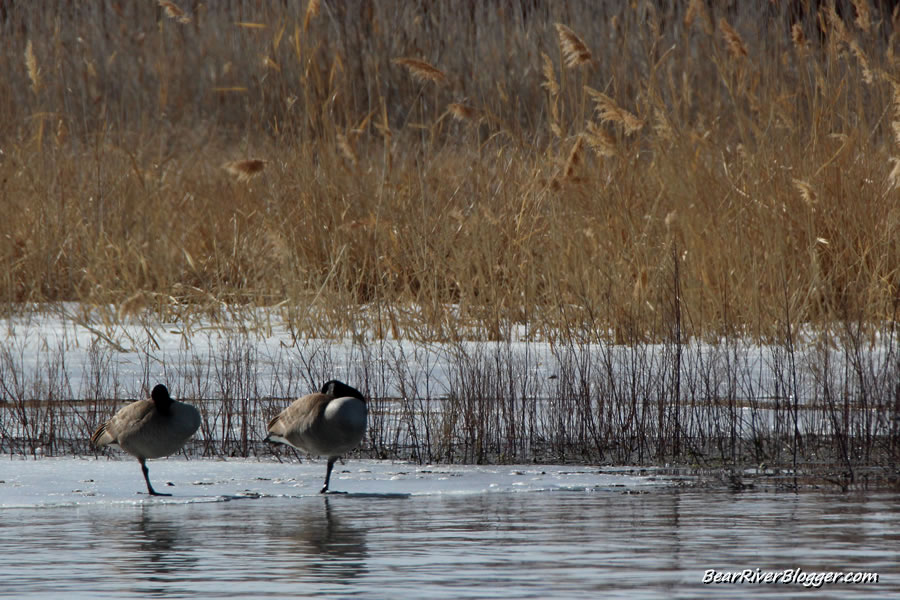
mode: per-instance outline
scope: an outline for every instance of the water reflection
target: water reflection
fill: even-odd
[[[187,508],[156,505],[143,505],[135,508],[133,513],[119,514],[117,519],[104,519],[94,523],[118,551],[110,563],[123,574],[122,581],[132,581],[132,592],[143,596],[160,597],[167,595],[172,591],[172,583],[192,578],[191,571],[197,567],[199,561],[196,546],[195,528],[185,522],[189,517]]]
[[[295,508],[276,512],[268,524],[269,536],[289,542],[288,551],[294,553],[301,567],[307,574],[336,583],[345,583],[366,573],[366,561],[368,554],[366,543],[366,530],[354,522],[352,514],[347,516],[346,506],[333,506],[332,498],[326,497],[298,504]]]
[[[683,598],[796,597],[837,598],[847,597],[896,598],[900,592],[900,504],[891,493],[866,496],[712,492],[708,490],[660,490],[637,495],[609,492],[497,493],[404,498],[352,497],[265,498],[209,504],[124,506],[0,512],[0,572],[0,595],[13,588],[17,598],[172,597],[243,598],[275,597],[448,598],[552,598],[597,597]],[[703,585],[704,570],[735,571],[758,568],[764,571],[875,571],[882,577],[877,585],[827,585],[813,591],[798,585]]]
[[[139,556],[147,571],[162,575],[168,574],[183,568],[196,564],[197,560],[191,549],[190,529],[182,527],[178,521],[159,512],[158,507],[143,506],[133,528],[133,533],[139,549]]]

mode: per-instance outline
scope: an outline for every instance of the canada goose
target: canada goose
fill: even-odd
[[[153,388],[150,399],[136,401],[122,408],[110,419],[98,427],[91,437],[91,443],[98,448],[109,445],[117,446],[139,459],[149,494],[156,496],[172,496],[168,494],[156,492],[150,483],[146,460],[170,455],[178,451],[200,426],[200,414],[195,407],[172,399],[166,386],[159,384]]]
[[[328,457],[326,476],[321,493],[328,492],[331,473],[335,462],[340,456],[356,447],[363,438],[366,426],[367,414],[366,400],[359,391],[338,380],[330,380],[323,385],[320,392],[307,395],[298,399],[269,422],[266,442],[282,443],[315,455],[323,455]]]

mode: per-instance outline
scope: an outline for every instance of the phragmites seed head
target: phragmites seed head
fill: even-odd
[[[228,162],[221,166],[231,174],[237,177],[239,181],[248,181],[259,174],[264,170],[267,161],[259,159],[247,159]]]
[[[398,58],[391,61],[397,64],[406,67],[414,78],[420,81],[425,82],[442,83],[446,80],[446,76],[443,72],[426,61],[410,58]]]
[[[554,67],[551,59],[546,53],[542,52],[544,81],[541,85],[546,89],[547,89],[551,96],[557,96],[560,90],[559,85],[556,80]]]
[[[889,157],[889,163],[893,165],[893,166],[888,176],[888,182],[892,190],[900,188],[900,160],[896,157]]]
[[[582,154],[584,142],[583,136],[579,135],[576,140],[569,154],[563,170],[563,178],[570,179],[575,175],[577,167],[582,161]]]
[[[320,10],[321,4],[320,0],[309,0],[305,14],[303,26],[303,31],[307,32],[311,21],[314,17],[318,16]]]
[[[603,122],[610,122],[617,123],[622,125],[626,134],[630,134],[640,130],[643,126],[644,122],[632,113],[622,108],[610,97],[586,85],[585,89],[594,100],[596,110]]]
[[[852,52],[856,58],[861,68],[863,79],[866,83],[871,85],[874,84],[876,79],[866,55],[864,51],[856,39],[850,39],[848,44]]]
[[[823,9],[825,16],[825,20],[830,28],[830,33],[833,41],[838,43],[845,42],[850,39],[847,29],[843,20],[836,10],[834,5],[830,4]]]
[[[56,138],[56,142],[59,147],[64,146],[68,138],[68,128],[66,124],[64,119],[60,118],[57,124]]]
[[[556,23],[555,26],[558,33],[560,46],[565,60],[565,65],[569,68],[573,68],[592,63],[592,53],[582,39],[568,27],[560,23]]]
[[[168,17],[182,24],[186,24],[191,22],[191,18],[185,14],[185,12],[175,3],[169,0],[159,0],[158,3],[161,8],[163,8]]]
[[[744,43],[741,37],[738,33],[727,21],[723,16],[719,21],[719,28],[722,33],[729,51],[733,58],[738,59],[742,59],[748,57],[748,52]]]
[[[673,210],[668,213],[664,219],[664,223],[667,229],[671,229],[675,225],[677,218],[677,211],[673,209]]]
[[[817,203],[817,196],[811,185],[807,182],[799,179],[794,178],[792,181],[795,187],[798,191],[802,199],[807,206],[811,208]]]
[[[870,31],[871,25],[871,12],[869,4],[867,0],[851,0],[855,10],[856,14],[855,24],[863,31],[867,33]]]
[[[891,125],[894,136],[894,141],[896,145],[900,146],[900,82],[892,82],[893,117]]]
[[[448,112],[456,119],[460,121],[475,121],[478,117],[478,112],[471,107],[460,103],[452,103],[448,105]]]
[[[27,42],[25,52],[25,62],[29,77],[32,83],[32,88],[35,94],[37,94],[41,87],[41,74],[36,57],[33,51],[32,41],[29,39]]]
[[[660,138],[671,142],[675,140],[675,132],[672,123],[664,110],[657,107],[654,110],[654,129],[656,133]]]
[[[704,0],[690,0],[683,22],[685,29],[690,29],[695,20],[699,20],[706,34],[712,34],[712,23]]]
[[[584,135],[587,143],[598,155],[608,157],[615,156],[617,147],[615,138],[594,121],[588,122],[586,131]]]
[[[791,33],[791,38],[796,49],[801,52],[805,52],[809,44],[802,27],[799,23],[792,24]]]
[[[338,148],[343,156],[351,163],[355,166],[358,164],[358,158],[347,136],[342,133],[337,133],[336,139]]]

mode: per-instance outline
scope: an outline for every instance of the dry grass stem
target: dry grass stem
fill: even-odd
[[[281,68],[275,60],[268,56],[263,56],[262,60],[262,64],[264,68],[272,69],[278,72],[281,72]]]

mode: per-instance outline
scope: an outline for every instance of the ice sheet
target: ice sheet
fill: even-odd
[[[129,458],[51,457],[36,460],[13,457],[0,461],[0,508],[45,508],[102,504],[148,504],[218,502],[275,497],[317,496],[324,480],[325,460],[286,461],[242,459],[217,460],[172,458],[148,462],[151,481],[158,492],[172,493],[171,497],[151,497],[147,493],[138,461]],[[344,464],[336,463],[330,486],[335,493],[392,497],[397,496],[456,495],[510,492],[553,492],[607,490],[638,490],[666,484],[662,478],[633,474],[626,468],[611,469],[554,465],[486,466],[430,465],[368,460],[349,460]]]

